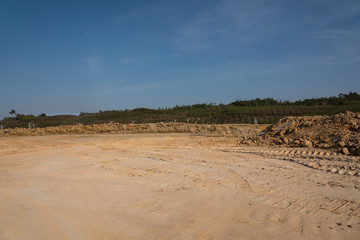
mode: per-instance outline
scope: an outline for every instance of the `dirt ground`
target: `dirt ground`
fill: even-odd
[[[199,239],[360,239],[360,179],[358,175],[340,174],[312,167],[295,160],[299,159],[316,160],[316,153],[285,148],[261,147],[239,145],[238,137],[214,137],[179,133],[175,134],[124,134],[33,136],[13,136],[0,138],[0,239]],[[322,150],[328,161],[337,157]]]

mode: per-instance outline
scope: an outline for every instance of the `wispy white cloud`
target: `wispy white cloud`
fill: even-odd
[[[123,58],[125,59],[121,59],[121,63],[124,64],[132,63],[137,61],[137,59],[133,58]]]
[[[359,17],[360,11],[360,1],[356,0],[346,0],[342,1],[330,0],[315,0],[292,3],[285,1],[257,0],[249,1],[227,0],[222,0],[210,8],[205,9],[195,16],[190,19],[177,29],[177,37],[174,41],[177,50],[187,52],[203,51],[213,48],[225,48],[231,45],[235,45],[237,50],[251,46],[256,44],[269,42],[274,36],[277,41],[283,41],[282,36],[289,36],[293,39],[300,40],[309,36],[320,37],[327,41],[337,41],[344,46],[356,42],[359,38],[359,29],[345,30],[342,22],[351,20],[353,22],[355,17]]]
[[[333,0],[314,0],[310,1],[305,1],[301,3],[301,7],[307,10],[302,19],[301,24],[302,27],[315,26],[322,27],[326,27],[332,24],[349,19],[357,16],[360,12],[360,2],[357,0],[345,0],[341,1]],[[320,5],[321,11],[318,10]]]
[[[338,63],[351,61],[355,58],[360,55],[360,48],[358,43],[360,42],[360,29],[342,29],[330,28],[325,30],[314,31],[307,33],[303,35],[304,40],[308,42],[318,42],[322,44],[327,47],[326,53],[319,57],[315,55],[314,58],[314,62],[321,63],[326,63],[326,65],[332,65]]]
[[[338,29],[340,28],[330,28],[329,26],[329,28],[321,30],[308,32],[305,36],[321,39],[334,41],[336,43],[347,41],[356,42],[360,40],[360,28],[344,29],[345,28]]]
[[[85,57],[81,60],[86,64],[87,64],[89,72],[92,73],[98,72],[100,70],[100,66],[102,61],[102,58],[100,57]]]
[[[176,40],[175,38],[175,43],[178,50],[187,52],[188,51],[198,51],[205,50],[211,46],[210,42],[207,40],[209,36],[209,33],[204,29],[193,27],[187,27],[185,28],[179,29],[178,34],[179,32],[179,36]]]
[[[225,1],[220,1],[212,8],[203,11],[180,27],[177,31],[178,36],[175,40],[175,44],[179,51],[198,51],[205,50],[213,46],[215,42],[220,41],[224,44],[228,42],[249,43],[263,36],[272,32],[277,28],[276,23],[278,16],[279,9],[275,8],[267,1],[245,1],[223,0]]]
[[[341,61],[343,60],[336,56],[315,56],[311,61],[311,63],[315,64],[324,65],[333,65],[343,62]]]
[[[288,72],[299,65],[299,62],[295,61],[290,62],[256,61],[233,61],[222,64],[220,64],[211,68],[206,67],[198,68],[191,70],[182,70],[178,69],[175,71],[167,73],[168,78],[173,80],[175,85],[187,85],[192,84],[197,87],[200,84],[216,84],[220,82],[224,84],[228,83],[232,83],[255,77],[267,77],[271,78],[280,74]]]
[[[93,84],[92,87],[92,91],[94,96],[101,97],[108,97],[126,93],[128,94],[131,92],[144,92],[154,90],[161,88],[166,85],[166,81],[159,81],[157,82],[144,83],[134,84],[128,84],[124,83],[120,84],[121,83],[114,84],[116,83],[102,82],[97,84]]]
[[[134,91],[143,91],[155,89],[162,87],[165,84],[162,82],[155,82],[151,83],[145,84],[132,85],[128,85],[124,87],[124,89]]]
[[[122,63],[120,64],[125,64],[136,63],[144,60],[145,59],[147,58],[145,57],[130,57],[128,58],[122,58],[120,62]]]
[[[238,77],[245,76],[254,76],[265,75],[270,76],[268,75],[283,73],[293,68],[298,63],[294,62],[285,62],[263,61],[234,61],[236,62],[231,62],[219,67],[216,71],[222,74],[226,74],[223,76],[227,76],[235,79]]]

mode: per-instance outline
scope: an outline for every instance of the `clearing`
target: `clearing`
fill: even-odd
[[[33,136],[9,136],[0,138],[0,239],[200,239],[360,239],[360,179],[358,174],[334,173],[325,169],[312,167],[309,161],[341,161],[341,156],[329,150],[298,149],[263,146],[240,145],[238,137],[204,136],[193,133],[149,133],[145,134],[112,134]],[[355,170],[359,168],[359,156],[346,156],[343,161],[350,161]]]

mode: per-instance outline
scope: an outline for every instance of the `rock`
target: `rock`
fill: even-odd
[[[330,144],[326,143],[321,146],[324,148],[330,148]]]
[[[339,171],[335,168],[333,168],[329,171],[332,173],[335,173]]]
[[[344,141],[340,141],[339,143],[338,141],[338,146],[341,147],[345,147],[345,145],[346,145]]]
[[[349,125],[353,127],[357,126],[357,122],[355,120],[351,120],[350,122],[349,120]]]
[[[350,171],[348,172],[346,173],[353,176],[356,175],[357,172],[355,171]]]
[[[295,140],[292,142],[296,145],[299,145],[300,143],[300,141],[299,140]]]
[[[308,147],[312,147],[312,142],[307,140],[306,140],[303,142],[303,146]]]
[[[340,169],[338,173],[341,175],[345,174],[346,173],[348,172],[344,169],[341,169],[341,171]]]
[[[288,128],[289,128],[290,132],[291,131],[296,127],[296,122],[293,120],[291,120],[291,121]]]
[[[351,154],[350,153],[349,150],[345,147],[343,147],[341,151],[343,151],[341,152],[347,155]]]
[[[357,147],[353,153],[353,155],[358,156],[360,156],[360,147],[358,147],[358,149]]]
[[[308,166],[314,168],[318,168],[319,167],[317,163],[312,162],[308,164]]]

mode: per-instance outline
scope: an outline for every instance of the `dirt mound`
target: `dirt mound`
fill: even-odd
[[[6,129],[0,130],[0,136],[38,136],[45,135],[84,134],[100,134],[98,133],[123,134],[148,133],[192,133],[212,135],[223,136],[230,136],[239,137],[255,135],[267,126],[261,125],[231,124],[216,125],[198,124],[174,123],[162,123],[140,124],[127,124],[113,123],[103,124],[81,125],[83,124],[75,125],[29,129],[22,128]]]
[[[318,116],[296,117],[287,117],[282,119],[277,123],[268,127],[255,136],[244,137],[240,142],[246,144],[250,144],[281,145],[295,147],[312,147],[328,149],[332,149],[347,155],[360,156],[360,113],[347,112],[345,113],[329,116]]]

